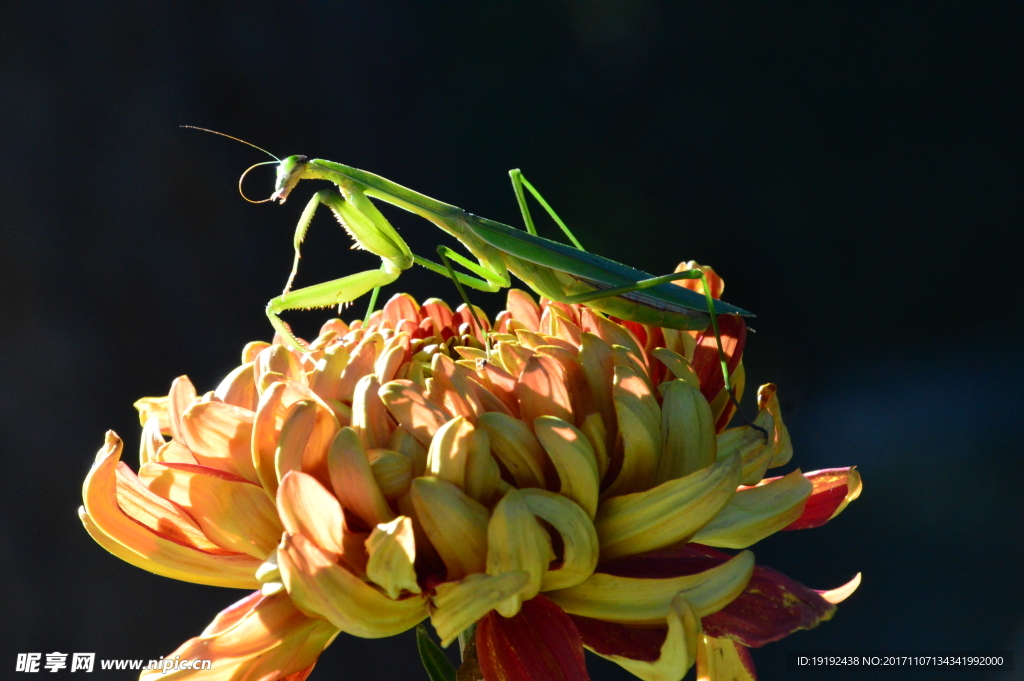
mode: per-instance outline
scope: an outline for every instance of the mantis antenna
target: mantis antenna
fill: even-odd
[[[271,201],[273,197],[262,200],[253,200],[248,198],[245,194],[242,186],[244,179],[250,171],[256,167],[273,163],[281,164],[281,160],[277,157],[268,151],[251,143],[236,137],[210,129],[189,125],[182,125],[178,127],[203,131],[230,139],[244,144],[260,151],[270,156],[274,161],[258,163],[251,166],[240,176],[238,184],[239,192],[243,199],[251,203],[258,204]]]

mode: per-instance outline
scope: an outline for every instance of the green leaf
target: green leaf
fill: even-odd
[[[456,681],[456,669],[449,661],[441,649],[430,637],[424,624],[420,624],[416,629],[417,645],[421,660],[431,681]]]

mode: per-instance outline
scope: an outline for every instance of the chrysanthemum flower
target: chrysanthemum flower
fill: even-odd
[[[714,337],[610,320],[584,306],[538,302],[514,289],[494,323],[433,299],[421,305],[407,295],[395,296],[365,324],[331,320],[301,354],[279,343],[249,343],[239,365],[215,390],[199,397],[186,377],[176,379],[167,397],[139,400],[143,431],[138,474],[120,461],[121,441],[110,432],[84,485],[83,523],[99,544],[130,563],[179,580],[257,590],[218,616],[208,629],[167,657],[214,660],[211,671],[144,672],[142,678],[304,680],[324,647],[340,632],[371,638],[395,635],[429,618],[445,646],[476,626],[465,664],[477,664],[485,681],[585,679],[584,646],[647,680],[679,679],[696,663],[700,679],[755,679],[748,650],[828,620],[859,579],[833,591],[817,592],[755,562],[747,547],[779,530],[820,527],[860,492],[860,477],[852,467],[764,478],[767,470],[788,464],[793,452],[773,384],[759,388],[756,426],[727,427],[734,408],[724,388]],[[723,317],[720,326],[736,391],[743,391],[745,327],[740,318]],[[709,271],[716,298],[722,281]]]

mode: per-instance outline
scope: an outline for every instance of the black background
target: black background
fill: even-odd
[[[0,476],[0,677],[13,677],[15,652],[94,651],[98,657],[157,658],[192,636],[241,592],[174,582],[123,564],[90,541],[76,517],[81,482],[107,427],[127,437],[129,462],[140,432],[132,403],[139,396],[165,394],[173,377],[187,372],[201,392],[213,388],[248,341],[270,337],[262,305],[281,290],[290,264],[291,231],[313,184],[302,185],[286,206],[245,204],[234,187],[240,170],[266,157],[228,140],[176,127],[186,123],[220,129],[282,155],[300,153],[361,167],[492,219],[520,225],[506,171],[520,166],[592,250],[659,275],[688,258],[714,265],[727,281],[726,300],[758,313],[745,357],[750,383],[777,382],[803,470],[858,464],[865,480],[864,496],[824,529],[775,536],[754,547],[758,559],[815,588],[832,588],[862,570],[865,583],[829,623],[754,652],[762,678],[875,678],[861,671],[787,673],[786,650],[1017,650],[1019,669],[1024,641],[1021,304],[1022,146],[1022,7],[1020,3],[651,3],[606,0],[599,2],[238,2],[6,2],[0,9],[0,444],[3,454]],[[311,678],[424,678],[410,637],[367,642],[341,635]],[[300,286],[378,266],[372,255],[354,252],[329,217],[319,217],[308,239]],[[388,291],[456,299],[451,284],[423,270],[409,273]],[[415,252],[429,255],[441,239],[428,223],[389,211]],[[951,669],[904,676],[934,679],[1017,678]],[[317,329],[323,313],[289,314],[300,334]],[[268,195],[271,171],[251,175],[250,193]],[[595,661],[594,679],[627,678],[617,667]],[[505,298],[482,295],[475,299],[494,312]]]

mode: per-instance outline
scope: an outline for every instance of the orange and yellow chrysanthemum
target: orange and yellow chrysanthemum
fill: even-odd
[[[852,467],[766,478],[766,471],[789,463],[793,451],[773,384],[759,389],[756,425],[726,428],[735,410],[726,393],[713,334],[683,332],[608,319],[584,306],[555,304],[512,289],[506,310],[482,330],[465,307],[454,313],[438,299],[420,305],[408,295],[396,295],[364,325],[333,319],[302,353],[278,343],[249,343],[240,364],[214,391],[199,396],[186,377],[177,378],[166,397],[138,401],[143,430],[138,473],[121,462],[121,440],[110,432],[84,484],[82,522],[101,546],[134,565],[178,580],[254,590],[171,655],[213,661],[212,670],[144,671],[142,678],[304,680],[324,649],[340,631],[369,638],[397,635],[429,617],[445,646],[475,625],[475,656],[484,679],[585,679],[584,646],[646,680],[679,679],[696,663],[700,679],[755,678],[748,650],[827,620],[858,581],[830,592],[816,592],[756,562],[747,547],[777,531],[818,527],[839,513],[860,491],[859,475]],[[722,317],[721,328],[732,381],[742,392],[745,327],[740,318]],[[709,271],[717,298],[722,280]]]

